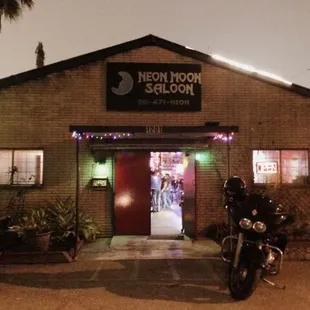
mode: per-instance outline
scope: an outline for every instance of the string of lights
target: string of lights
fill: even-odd
[[[103,133],[99,135],[84,133],[79,133],[75,131],[72,133],[72,137],[76,139],[82,140],[89,139],[97,140],[110,139],[114,140],[119,139],[133,138],[133,134],[132,133],[112,132],[107,133]],[[220,140],[225,142],[230,141],[234,138],[233,137],[234,133],[230,133],[229,135],[225,134],[217,134],[214,138],[214,140]]]
[[[231,141],[233,138],[234,133],[232,133],[228,135],[222,134],[217,134],[214,138],[214,140],[219,140],[227,142],[227,141]]]
[[[86,139],[97,139],[95,140],[111,139],[115,140],[117,139],[132,138],[134,134],[130,133],[119,133],[115,132],[103,133],[99,135],[90,134],[84,133],[79,133],[75,131],[71,134],[73,138],[81,140]]]

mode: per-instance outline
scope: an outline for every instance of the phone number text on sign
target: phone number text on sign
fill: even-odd
[[[185,105],[190,106],[190,101],[188,100],[170,100],[158,99],[154,100],[142,99],[138,99],[138,105],[143,106],[187,106]]]

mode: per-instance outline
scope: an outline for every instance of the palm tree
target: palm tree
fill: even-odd
[[[21,17],[25,8],[31,9],[32,8],[34,4],[34,0],[0,0],[0,33],[1,31],[1,24],[2,18],[12,21],[14,21]]]
[[[45,54],[43,46],[43,43],[41,42],[39,42],[37,47],[35,51],[36,57],[36,67],[39,68],[44,66]]]

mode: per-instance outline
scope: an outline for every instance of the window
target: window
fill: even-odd
[[[0,152],[0,185],[39,185],[43,183],[43,150],[5,150],[1,149]]]
[[[284,184],[306,184],[308,175],[308,150],[253,150],[253,161],[254,183],[271,184],[275,184],[279,183]]]

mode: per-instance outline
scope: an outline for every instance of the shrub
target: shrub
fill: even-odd
[[[48,216],[49,220],[53,233],[53,238],[58,241],[62,242],[66,241],[68,237],[76,236],[76,215],[75,202],[69,197],[65,199],[57,198],[54,203],[49,204],[47,211]],[[95,239],[98,234],[100,234],[101,230],[100,228],[89,215],[84,212],[80,211],[79,214],[79,233],[78,238],[86,240]]]
[[[34,209],[30,209],[27,215],[22,217],[19,221],[19,225],[25,233],[29,233],[36,234],[36,235],[44,233],[49,232],[51,231],[51,227],[49,219],[48,214],[44,208],[32,208]]]

